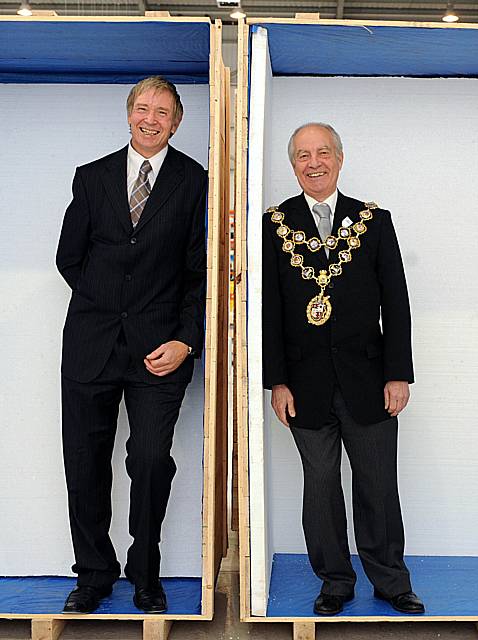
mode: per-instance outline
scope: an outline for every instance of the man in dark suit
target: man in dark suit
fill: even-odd
[[[197,162],[167,144],[182,120],[183,107],[175,86],[159,77],[150,77],[137,84],[128,95],[127,110],[132,139],[127,147],[77,169],[73,183],[73,199],[65,214],[57,254],[57,268],[73,291],[63,334],[62,377],[63,443],[71,530],[76,562],[72,569],[78,574],[77,586],[66,599],[65,613],[90,613],[111,590],[121,571],[109,535],[111,516],[111,462],[120,400],[124,396],[130,427],[126,464],[131,481],[129,529],[134,541],[128,551],[125,573],[135,587],[135,606],[149,613],[161,613],[168,607],[159,577],[161,528],[176,467],[170,454],[174,428],[185,392],[193,371],[193,357],[202,350],[205,301],[206,264],[205,255],[206,172]]]
[[[397,415],[406,406],[413,377],[410,313],[406,283],[399,248],[389,212],[345,196],[336,189],[343,161],[342,142],[332,126],[315,122],[296,129],[289,142],[289,157],[303,193],[282,203],[276,211],[267,211],[263,219],[263,362],[265,387],[272,390],[272,406],[279,420],[290,428],[302,460],[304,475],[303,525],[310,562],[316,574],[324,581],[314,605],[315,614],[336,615],[353,596],[356,577],[350,561],[345,510],[340,473],[342,441],[352,465],[355,539],[364,570],[375,588],[375,596],[388,601],[395,609],[407,613],[423,613],[423,604],[411,589],[409,573],[403,561],[404,538],[397,483]]]

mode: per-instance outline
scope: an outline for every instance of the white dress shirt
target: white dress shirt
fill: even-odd
[[[316,224],[317,228],[320,220],[320,216],[313,211],[313,206],[318,203],[319,204],[325,203],[329,205],[330,211],[330,220],[331,228],[333,228],[335,210],[338,196],[337,190],[335,190],[333,194],[332,194],[322,202],[318,201],[304,192],[304,196],[310,209],[312,215]]]
[[[168,145],[156,154],[150,158],[145,158],[134,149],[130,143],[128,147],[127,162],[127,178],[128,200],[130,199],[134,184],[138,176],[141,165],[146,159],[150,162],[152,169],[148,174],[148,178],[151,189],[152,189],[168,151]]]

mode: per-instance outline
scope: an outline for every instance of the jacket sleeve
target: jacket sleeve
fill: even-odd
[[[384,381],[400,380],[414,383],[414,376],[412,356],[411,315],[406,280],[398,242],[389,211],[381,212],[382,221],[377,259],[377,268],[381,294],[381,312],[384,343]]]
[[[280,284],[279,264],[276,245],[272,234],[275,228],[270,221],[270,214],[263,214],[262,225],[262,337],[263,359],[263,379],[264,387],[269,389],[278,384],[287,384],[287,375],[283,331],[283,303]]]
[[[207,197],[207,172],[204,172],[203,179],[193,214],[191,228],[185,255],[183,278],[183,293],[180,308],[180,323],[173,339],[181,341],[192,347],[195,357],[199,357],[203,344],[206,290],[206,237],[205,228]]]
[[[74,176],[72,189],[73,193],[73,198],[65,213],[56,256],[56,264],[59,271],[71,289],[75,290],[81,273],[82,266],[88,250],[90,227],[90,216],[85,187],[79,169],[77,169]]]

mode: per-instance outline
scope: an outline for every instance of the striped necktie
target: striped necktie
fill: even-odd
[[[129,203],[130,207],[131,221],[134,227],[137,225],[151,191],[148,175],[152,168],[149,161],[145,160],[141,165],[138,176],[134,184]]]

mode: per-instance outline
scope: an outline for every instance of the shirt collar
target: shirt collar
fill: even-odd
[[[168,151],[169,146],[167,145],[155,155],[149,158],[145,158],[133,148],[130,141],[128,147],[128,162],[132,168],[134,175],[137,175],[142,164],[146,159],[150,162],[154,176],[157,175],[163,163]]]
[[[328,198],[321,202],[315,199],[304,192],[304,196],[306,200],[311,212],[313,213],[313,206],[318,203],[325,203],[329,205],[331,212],[332,219],[334,217],[338,196],[337,188]]]

